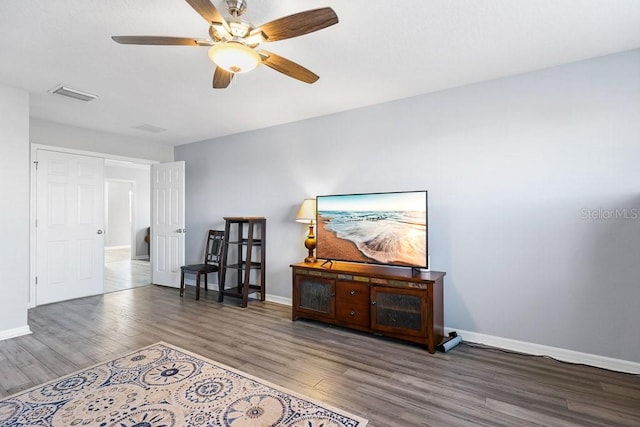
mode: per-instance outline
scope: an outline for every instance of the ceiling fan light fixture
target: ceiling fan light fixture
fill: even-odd
[[[225,18],[216,7],[213,0],[187,0],[188,4],[208,23],[210,39],[196,39],[185,37],[161,36],[111,36],[114,41],[121,44],[183,46],[206,46],[210,48],[208,54],[215,66],[213,71],[212,88],[217,89],[228,88],[235,74],[249,72],[261,64],[294,79],[310,84],[318,80],[319,76],[297,63],[265,50],[255,50],[264,42],[273,42],[301,36],[326,28],[339,22],[338,17],[332,7],[326,7],[299,12],[276,19],[255,27],[250,22],[240,19],[246,8],[246,0],[225,0],[231,18]]]
[[[234,41],[216,44],[210,48],[208,54],[210,59],[218,66],[227,71],[235,74],[248,72],[254,69],[261,63],[261,59],[258,53],[254,50],[240,42]]]

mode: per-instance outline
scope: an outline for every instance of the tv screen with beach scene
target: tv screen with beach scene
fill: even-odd
[[[317,196],[316,255],[319,259],[423,268],[428,268],[427,207],[427,191],[409,191],[405,192],[372,193]]]

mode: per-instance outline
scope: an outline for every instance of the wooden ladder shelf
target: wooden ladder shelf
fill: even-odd
[[[265,257],[266,217],[224,217],[225,223],[225,236],[222,255],[220,278],[220,289],[218,301],[222,302],[225,295],[240,298],[242,308],[247,307],[249,294],[260,293],[260,300],[265,301]],[[236,272],[236,284],[230,288],[226,288],[226,277],[228,269]],[[232,262],[229,247],[235,248],[236,258]]]

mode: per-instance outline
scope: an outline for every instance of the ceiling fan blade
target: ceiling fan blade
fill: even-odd
[[[122,44],[147,45],[176,45],[197,46],[199,45],[199,41],[192,38],[176,37],[154,36],[113,36],[112,39],[116,42]]]
[[[230,31],[230,27],[224,18],[216,8],[211,2],[210,0],[186,0],[188,4],[210,24],[214,23],[218,23],[222,24],[227,31]]]
[[[259,53],[262,59],[262,63],[267,66],[288,76],[310,84],[316,82],[319,78],[319,76],[298,64],[285,58],[267,51],[261,50]]]
[[[265,35],[268,42],[276,41],[304,35],[330,26],[338,23],[338,17],[331,7],[310,10],[283,17],[259,26],[251,32],[251,35],[261,33]]]
[[[225,70],[220,67],[216,67],[214,72],[213,79],[213,88],[218,89],[227,88],[234,76],[234,74]]]

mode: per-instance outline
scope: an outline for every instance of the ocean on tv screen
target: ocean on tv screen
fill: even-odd
[[[427,263],[427,229],[426,192],[412,192],[410,193],[388,193],[339,196],[326,196],[318,197],[318,239],[317,254],[318,258],[360,262],[425,267]]]

